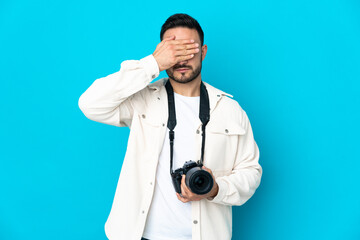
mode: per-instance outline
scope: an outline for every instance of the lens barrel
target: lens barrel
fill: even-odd
[[[213,187],[213,179],[210,173],[204,170],[199,167],[194,167],[187,171],[186,175],[185,182],[189,189],[194,193],[200,195],[206,194],[206,193],[210,192]]]

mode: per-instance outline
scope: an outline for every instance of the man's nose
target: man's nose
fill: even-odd
[[[181,65],[179,66],[184,65],[188,63],[188,60],[185,60],[178,63],[178,65]]]

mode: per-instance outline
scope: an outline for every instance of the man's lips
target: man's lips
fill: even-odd
[[[185,71],[189,70],[189,68],[178,68],[174,70],[181,72],[187,72]]]

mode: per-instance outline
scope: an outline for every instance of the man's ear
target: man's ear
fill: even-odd
[[[203,61],[206,55],[207,51],[207,46],[205,43],[202,47],[202,53],[201,51],[202,56],[201,54],[202,60]]]

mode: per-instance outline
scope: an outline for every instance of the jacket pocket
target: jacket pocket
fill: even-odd
[[[229,135],[227,136],[236,135],[244,135],[245,133],[245,129],[238,123],[234,122],[218,123],[210,124],[210,121],[209,124],[206,128],[207,132],[218,134]]]
[[[137,116],[140,121],[141,122],[149,126],[156,127],[160,127],[161,125],[161,119],[153,114],[149,113],[149,111],[145,112],[145,111],[141,112],[137,112]]]
[[[234,121],[230,121],[226,122],[214,122],[210,125],[210,121],[206,129],[205,152],[204,165],[214,171],[218,172],[219,174],[224,173],[228,173],[232,171],[236,158],[237,152],[241,150],[238,145],[240,137],[246,133],[245,129],[238,123]]]

